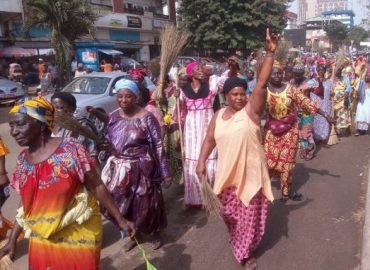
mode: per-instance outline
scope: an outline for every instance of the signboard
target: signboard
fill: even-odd
[[[167,25],[169,25],[173,23],[167,20],[162,20],[154,19],[153,22],[153,27],[158,28],[163,28]]]
[[[142,26],[142,22],[140,18],[138,17],[131,16],[127,16],[127,27],[136,28],[141,28]]]
[[[87,51],[82,51],[81,55],[82,59],[82,62],[88,64],[94,64],[97,60],[97,56],[96,51],[90,50],[85,50]]]
[[[123,22],[121,20],[117,19],[110,19],[109,24],[109,26],[114,27],[121,27],[123,26]]]

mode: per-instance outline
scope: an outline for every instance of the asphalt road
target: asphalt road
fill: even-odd
[[[365,195],[367,182],[367,172],[370,148],[370,136],[343,138],[339,145],[330,148],[321,148],[316,158],[308,162],[298,161],[294,177],[294,187],[305,195],[305,200],[301,202],[289,202],[285,204],[278,201],[271,205],[265,236],[257,253],[259,269],[266,270],[355,270],[359,268],[361,250]],[[182,186],[176,185],[165,192],[169,226],[164,234],[166,244],[159,250],[153,252],[149,243],[142,244],[149,258],[158,270],[235,270],[244,269],[235,261],[229,246],[226,228],[222,221],[212,216],[208,218],[201,210],[182,211]],[[119,240],[119,233],[110,222],[105,222],[101,269],[106,270],[145,270],[145,264],[137,248],[127,253],[121,249],[125,241]],[[20,149],[9,135],[9,129],[5,117],[8,113],[0,107],[0,133],[13,152],[7,159],[7,167],[10,172],[14,169],[16,156]],[[23,239],[19,244],[16,262],[18,269],[27,269],[27,242]],[[11,197],[5,204],[3,212],[6,217],[14,217],[18,203],[18,196],[13,192]],[[278,198],[278,182],[273,180],[274,192]]]

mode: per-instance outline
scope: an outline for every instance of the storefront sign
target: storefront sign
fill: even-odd
[[[115,19],[111,19],[109,22],[109,26],[114,27],[121,27],[123,26],[123,22],[121,20]]]
[[[171,25],[173,23],[167,20],[162,20],[154,19],[153,22],[153,27],[158,28],[163,28],[167,25]]]
[[[142,26],[142,22],[140,18],[138,17],[131,16],[127,16],[127,26],[133,28],[141,28]]]

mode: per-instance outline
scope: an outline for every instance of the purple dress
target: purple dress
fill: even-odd
[[[110,119],[107,128],[106,138],[110,141],[114,148],[102,172],[102,179],[115,201],[121,214],[127,219],[133,222],[138,230],[145,233],[150,233],[159,231],[167,225],[164,202],[161,188],[161,184],[164,178],[170,176],[167,162],[164,153],[161,137],[161,130],[158,122],[152,113],[148,112],[143,117],[130,119],[121,117],[118,109],[110,114]],[[102,213],[113,222],[112,218],[104,208]]]

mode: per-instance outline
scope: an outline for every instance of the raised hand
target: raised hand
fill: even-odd
[[[270,33],[270,29],[268,27],[266,30],[266,43],[265,48],[267,52],[274,53],[276,50],[277,49],[280,37],[281,36],[273,33]]]

